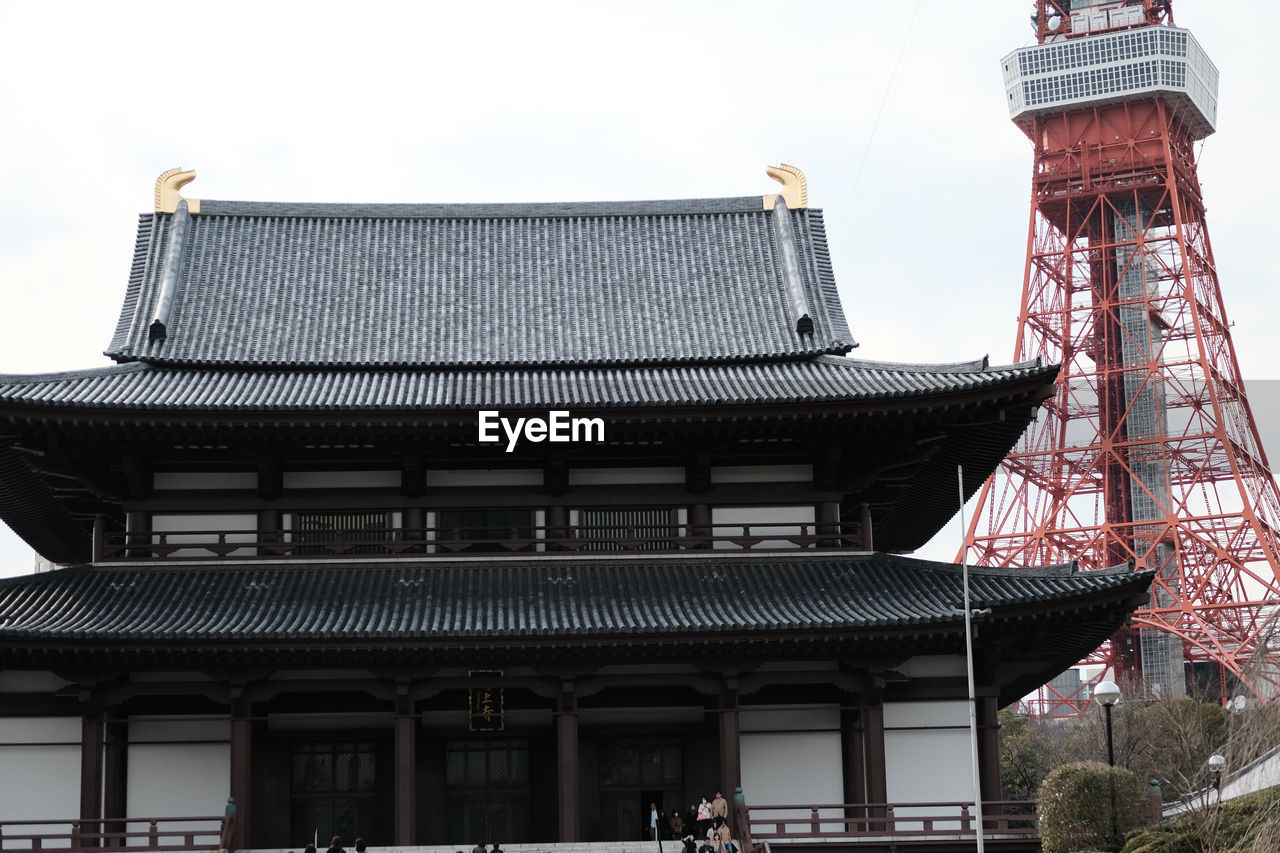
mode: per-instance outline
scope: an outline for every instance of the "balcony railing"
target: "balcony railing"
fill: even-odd
[[[182,817],[97,820],[22,820],[0,821],[0,850],[4,853],[31,853],[35,851],[68,851],[72,853],[100,852],[104,850],[154,851],[216,851],[225,845],[231,818],[227,816],[212,817]]]
[[[947,802],[922,802],[887,804],[849,804],[801,806],[751,806],[747,807],[749,834],[752,844],[775,846],[816,841],[864,841],[872,839],[891,839],[899,841],[937,841],[973,838],[976,834],[976,819],[973,803]],[[1038,820],[1033,801],[994,801],[983,803],[984,838],[1037,838]]]
[[[271,530],[267,531],[186,530],[179,532],[125,533],[94,532],[94,560],[249,558],[258,559],[376,556],[455,557],[478,553],[515,555],[566,554],[603,554],[619,552],[748,551],[756,552],[825,549],[857,550],[863,546],[861,536],[853,524],[789,523],[683,525],[659,528],[628,529],[613,527],[604,533],[598,528],[568,526],[491,529],[426,527],[407,529],[338,529],[322,531]]]

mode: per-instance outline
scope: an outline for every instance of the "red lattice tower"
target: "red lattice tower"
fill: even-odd
[[[1141,674],[1148,686],[1165,695],[1184,695],[1184,661],[1217,663],[1223,688],[1232,675],[1264,698],[1280,683],[1268,631],[1280,601],[1277,492],[1246,397],[1214,266],[1193,145],[1214,131],[1217,72],[1189,32],[1174,27],[1168,0],[1048,0],[1036,0],[1037,43],[1007,56],[1003,64],[1012,118],[1034,143],[1030,228],[1015,357],[1063,363],[1056,394],[994,476],[984,485],[965,540],[970,561],[990,566],[1040,565],[1077,560],[1086,570],[1132,561],[1136,569],[1158,568],[1150,604],[1093,659],[1126,674]],[[1062,688],[1042,696],[1041,712],[1074,713],[1089,699]]]

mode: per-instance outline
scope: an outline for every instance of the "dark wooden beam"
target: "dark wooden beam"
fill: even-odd
[[[100,831],[99,821],[102,817],[104,724],[103,710],[95,699],[84,697],[82,701],[81,758],[80,785],[80,809],[79,814],[83,831],[90,834]],[[90,846],[98,846],[95,840]]]
[[[883,708],[881,700],[877,697],[872,705],[866,706],[863,710],[867,783],[867,800],[872,803],[887,803],[887,775]]]
[[[127,789],[128,773],[128,716],[113,711],[108,713],[105,720],[104,781],[103,814],[105,818],[122,818],[128,815]],[[106,831],[124,831],[124,824],[117,822],[107,826]]]
[[[413,703],[409,681],[397,683],[394,746],[394,761],[395,767],[394,842],[396,846],[410,846],[416,843],[414,836],[414,816],[416,800],[416,736],[417,720],[413,712]]]
[[[728,797],[732,798],[735,789],[741,785],[741,755],[739,711],[736,678],[725,678],[719,708],[720,768],[721,791],[728,791]]]
[[[843,708],[841,712],[842,763],[844,791],[844,803],[867,803],[866,744],[862,710],[851,708]]]
[[[580,807],[579,738],[576,699],[572,681],[566,681],[558,704],[556,719],[558,770],[559,842],[564,843],[574,843],[580,841]]]
[[[233,684],[231,688],[230,733],[230,775],[229,785],[231,796],[235,801],[237,809],[232,845],[234,849],[242,849],[250,847],[249,831],[251,816],[252,764],[252,729],[251,706],[244,694],[243,684]]]
[[[995,695],[977,696],[977,710],[980,791],[982,800],[986,802],[1003,800],[1000,778],[1000,763],[998,709],[998,701]]]

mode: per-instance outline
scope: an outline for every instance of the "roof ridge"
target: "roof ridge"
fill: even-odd
[[[921,373],[976,373],[1017,370],[1057,368],[1055,364],[1045,365],[1040,357],[1010,364],[990,365],[989,356],[974,360],[958,362],[928,363],[881,361],[843,356],[833,356],[824,354],[817,357],[830,363],[839,363],[852,368],[899,371]]]
[[[201,360],[140,355],[120,356],[124,363],[140,362],[166,368],[233,370],[237,372],[291,372],[371,370],[398,372],[432,372],[526,370],[579,370],[629,368],[655,368],[714,367],[730,365],[769,365],[781,363],[805,363],[821,357],[849,351],[854,345],[841,340],[834,340],[823,346],[815,345],[812,350],[790,353],[708,356],[700,355],[683,358],[624,358],[588,360],[462,361],[443,363],[419,363],[403,360],[384,362],[241,361],[230,359]]]
[[[765,215],[760,195],[741,197],[665,199],[618,201],[419,203],[267,202],[202,199],[198,216],[281,216],[327,218],[536,218],[648,215],[660,214],[683,215],[700,215],[753,212]]]
[[[30,384],[68,381],[112,375],[140,372],[154,367],[138,360],[129,362],[113,364],[89,368],[81,368],[69,371],[57,371],[28,374],[16,374],[0,373],[0,384]]]

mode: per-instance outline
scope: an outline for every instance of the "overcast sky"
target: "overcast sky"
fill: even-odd
[[[196,168],[200,177],[183,191],[188,197],[266,201],[395,202],[561,201],[740,196],[770,191],[765,165],[783,160],[806,171],[811,205],[824,209],[837,280],[862,358],[917,361],[1011,360],[1023,268],[1029,199],[1030,145],[1008,120],[999,65],[1002,55],[1031,41],[1028,0],[833,2],[544,2],[532,3],[80,3],[0,4],[0,373],[28,373],[100,366],[127,280],[138,213],[152,210],[154,177],[169,167]],[[1280,295],[1274,263],[1280,183],[1272,154],[1280,128],[1271,62],[1270,7],[1257,0],[1175,0],[1176,23],[1193,31],[1221,72],[1219,128],[1198,151],[1212,243],[1243,375],[1253,380],[1275,380]],[[29,572],[31,552],[10,535],[0,545],[0,575]],[[1267,381],[1253,403],[1264,411],[1276,402]],[[948,559],[956,552],[950,541],[927,554]]]

